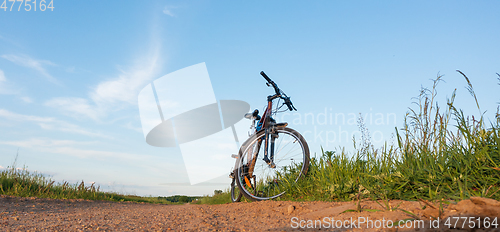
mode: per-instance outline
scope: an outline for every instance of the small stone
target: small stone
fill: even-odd
[[[493,199],[478,197],[471,197],[470,199],[474,204],[479,205],[485,205],[496,206],[500,206],[500,202]]]
[[[295,210],[295,206],[291,205],[289,205],[288,208],[288,214],[290,214]]]

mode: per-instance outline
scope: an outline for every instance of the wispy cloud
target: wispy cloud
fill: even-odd
[[[65,154],[82,158],[88,158],[101,159],[105,158],[133,160],[139,160],[145,157],[144,156],[144,155],[133,154],[129,153],[119,152],[106,151],[87,149],[80,149],[72,147],[54,147],[56,148],[51,148],[50,151],[54,153]]]
[[[18,91],[14,89],[11,84],[9,84],[5,75],[4,71],[0,69],[0,94],[16,94],[17,92]]]
[[[95,86],[89,94],[89,98],[67,97],[59,97],[48,100],[45,105],[55,108],[70,116],[77,117],[83,117],[92,119],[98,121],[106,116],[111,112],[120,110],[128,106],[137,104],[137,96],[139,91],[157,75],[160,68],[160,53],[161,47],[159,39],[154,39],[149,53],[134,62],[131,68],[121,70],[117,77],[104,81]]]
[[[40,60],[34,59],[29,56],[25,55],[12,55],[14,54],[6,55],[6,54],[1,56],[1,57],[14,63],[18,65],[30,68],[36,71],[41,75],[51,82],[60,85],[60,83],[51,75],[49,73],[46,69],[45,66],[49,65],[51,66],[55,66],[55,64],[50,61],[44,60]]]
[[[44,117],[25,115],[17,114],[4,109],[0,109],[0,117],[3,117],[10,120],[23,121],[45,122],[52,122],[57,121],[53,118],[48,117]]]
[[[172,11],[172,9],[174,9],[178,7],[170,6],[165,6],[162,12],[166,15],[173,17],[177,17],[176,16]]]
[[[42,117],[29,115],[25,115],[14,113],[10,111],[4,109],[0,109],[0,116],[8,120],[26,122],[26,121],[35,123],[39,125],[42,129],[49,130],[53,130],[84,135],[94,137],[106,138],[110,139],[111,137],[102,133],[91,131],[74,124],[68,123],[68,122],[49,117]]]
[[[29,97],[23,96],[25,97],[20,97],[20,99],[26,103],[33,103],[33,100]]]
[[[3,70],[0,69],[0,83],[3,82],[7,81],[6,80],[5,74],[4,74]]]
[[[3,70],[0,69],[0,94],[8,94],[21,95],[21,93],[20,89],[16,87],[13,83],[8,81],[5,74]],[[31,98],[24,96],[25,97],[20,97],[20,99],[27,103],[31,103],[33,102]]]
[[[128,123],[122,126],[122,127],[138,132],[142,134],[143,132],[143,131],[142,127],[138,127],[131,124],[133,123],[129,122]]]
[[[26,140],[4,141],[0,141],[0,144],[8,145],[25,148],[35,149],[40,152],[54,153],[72,156],[82,158],[90,158],[97,159],[101,160],[107,158],[125,160],[139,160],[149,156],[141,154],[136,154],[121,152],[104,151],[100,150],[90,149],[86,149],[78,148],[78,146],[87,146],[92,145],[98,143],[93,141],[86,142],[70,140],[57,140],[45,138],[31,138]]]
[[[8,92],[6,86],[6,78],[4,73],[3,70],[0,69],[0,94],[6,94]]]
[[[118,77],[98,84],[90,94],[90,98],[97,104],[110,104],[124,102],[131,104],[137,104],[137,97],[138,91],[154,78],[158,71],[160,58],[159,54],[160,46],[159,43],[152,53],[143,61],[137,61],[134,67],[128,70],[122,70]]]
[[[103,116],[105,115],[105,110],[104,106],[100,106],[95,104],[91,104],[88,100],[83,98],[65,97],[57,97],[59,98],[54,98],[45,102],[45,105],[62,111],[66,114],[72,116],[76,118],[82,118],[80,117],[90,118],[97,121]]]
[[[0,141],[0,144],[10,145],[18,147],[28,148],[39,147],[49,147],[62,146],[66,146],[85,145],[94,144],[97,142],[87,142],[68,140],[58,140],[43,138],[30,138],[32,139],[13,141]]]

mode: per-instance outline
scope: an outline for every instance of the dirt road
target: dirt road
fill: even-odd
[[[391,212],[381,201],[383,207],[374,202],[361,202],[363,212],[343,212],[350,209],[356,209],[356,202],[297,202],[273,201],[246,203],[236,203],[220,205],[164,205],[78,200],[62,200],[13,197],[0,195],[0,231],[127,231],[131,230],[138,231],[287,231],[304,230],[343,231],[435,231],[435,227],[442,231],[448,231],[450,226],[446,225],[446,219],[451,218],[451,228],[455,223],[453,216],[466,216],[474,217],[471,221],[476,222],[474,231],[491,231],[494,226],[494,216],[500,217],[500,202],[488,199],[478,198],[473,201],[467,200],[449,206],[445,206],[439,215],[439,205],[414,202],[390,201]],[[413,213],[418,219],[401,224],[397,229],[397,221],[412,218],[407,212]],[[487,225],[485,216],[491,216],[488,220],[490,229],[483,229]],[[464,223],[465,229],[470,230],[471,224]],[[365,209],[377,209],[381,211],[370,212]],[[439,223],[433,220],[441,216]],[[478,230],[478,218],[482,227]],[[463,223],[459,221],[457,226],[461,227]],[[498,224],[496,231],[500,231]]]

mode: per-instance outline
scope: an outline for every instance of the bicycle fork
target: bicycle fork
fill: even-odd
[[[275,168],[276,166],[274,163],[275,139],[278,138],[278,134],[274,132],[276,131],[272,127],[271,132],[269,130],[271,129],[266,129],[265,134],[265,145],[264,156],[263,160],[272,168]],[[268,157],[268,153],[270,153],[270,157]],[[270,140],[270,145],[269,143]]]

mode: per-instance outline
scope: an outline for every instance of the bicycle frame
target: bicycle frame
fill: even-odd
[[[271,117],[272,111],[272,101],[281,95],[275,94],[267,97],[268,102],[267,107],[262,117],[258,123],[262,125],[260,128],[265,130],[264,143],[264,159],[271,167],[275,167],[274,162],[274,142],[276,138],[274,135],[274,131],[271,130],[273,125],[277,125]],[[252,158],[248,167],[248,173],[250,177],[253,177],[253,173],[255,166],[256,160],[262,143],[261,139],[257,144],[257,148],[252,155]],[[269,150],[269,140],[271,140],[270,148]],[[270,149],[270,158],[268,155]],[[282,126],[286,126],[284,123]]]
[[[270,117],[272,109],[272,100],[269,99],[271,96],[268,97],[268,104],[266,109],[262,117],[259,122],[260,123],[262,123],[262,127],[260,128],[267,128],[270,120]]]

